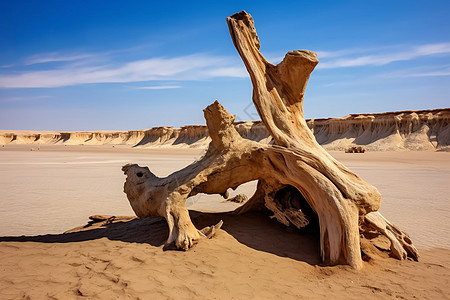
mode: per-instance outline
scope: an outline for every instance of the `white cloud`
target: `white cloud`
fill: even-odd
[[[426,77],[443,76],[450,76],[450,70],[448,71],[434,72],[422,73],[410,74],[409,77]]]
[[[175,89],[183,87],[181,86],[167,85],[163,85],[161,86],[156,86],[140,87],[135,87],[135,89],[152,90],[169,89]]]
[[[236,58],[215,56],[204,54],[198,54],[173,57],[157,57],[118,63],[112,60],[108,54],[100,53],[63,54],[55,52],[31,56],[26,61],[27,65],[38,65],[27,71],[14,71],[14,68],[2,71],[0,78],[0,88],[50,88],[93,83],[116,83],[174,80],[178,81],[189,80],[200,80],[218,77],[229,77],[242,78],[249,77],[241,62]],[[378,66],[389,64],[395,62],[412,60],[422,57],[450,54],[450,43],[435,43],[401,48],[397,47],[381,47],[374,49],[352,49],[333,51],[318,51],[320,62],[317,68],[325,69],[349,67]],[[438,72],[420,73],[420,76],[447,76],[448,72]],[[46,64],[50,62],[60,62],[60,64]]]
[[[79,54],[67,55],[56,53],[58,52],[54,52],[52,53],[48,53],[36,55],[27,58],[24,63],[26,65],[40,64],[44,63],[55,62],[64,62],[80,60],[93,57],[95,55],[91,54]]]
[[[446,76],[450,76],[450,70],[446,71],[441,71],[431,72],[417,73],[409,74],[409,77],[425,77]]]
[[[364,66],[378,66],[400,61],[406,61],[416,59],[422,57],[443,54],[450,54],[450,43],[440,43],[438,44],[429,44],[412,47],[399,51],[391,51],[387,53],[380,53],[361,55],[363,56],[340,58],[329,60],[319,63],[318,68],[323,69]],[[333,57],[346,56],[347,54],[345,50],[341,50],[334,52],[325,52],[325,57]]]
[[[18,97],[0,98],[1,103],[2,102],[13,102],[24,101],[28,101],[44,99],[52,98],[52,96],[49,96],[44,95],[40,96],[36,96],[22,97]]]
[[[198,80],[216,77],[243,77],[247,76],[243,68],[239,66],[239,61],[225,57],[218,57],[202,54],[189,55],[171,58],[155,58],[133,61],[120,64],[106,63],[99,65],[90,64],[90,67],[85,64],[67,64],[62,67],[45,70],[33,71],[28,71],[12,74],[4,75],[0,75],[0,88],[49,88],[93,83],[112,83],[135,82],[163,80]]]
[[[248,76],[248,74],[244,67],[223,67],[221,68],[217,68],[205,71],[205,74],[209,75],[212,77],[237,77],[244,78]]]
[[[325,59],[326,60],[330,58],[342,57],[357,53],[364,53],[370,51],[374,51],[377,49],[354,48],[349,49],[340,50],[332,51],[315,51],[317,55],[319,60]],[[286,56],[281,56],[270,54],[269,55],[265,55],[266,60],[271,63],[273,64],[277,64],[281,62],[284,58]],[[379,49],[383,49],[381,46]]]
[[[348,49],[333,51],[317,51],[317,55],[319,59],[326,58],[340,57],[345,56],[351,54],[358,53],[362,53],[367,51],[367,49],[353,48],[355,49]]]
[[[416,46],[416,50],[417,54],[424,55],[428,55],[443,54],[450,53],[450,43],[440,43],[438,44],[430,44],[417,47]]]
[[[388,73],[381,74],[377,77],[386,78],[396,78],[419,77],[435,77],[450,76],[450,65],[443,65],[435,67],[423,67],[406,69]]]

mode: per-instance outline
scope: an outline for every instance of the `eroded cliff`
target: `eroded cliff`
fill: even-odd
[[[430,110],[392,112],[373,114],[353,114],[340,118],[316,119],[307,120],[308,125],[321,145],[328,150],[343,150],[354,145],[364,145],[368,151],[429,150],[450,151],[450,108]],[[159,147],[185,147],[198,148],[207,147],[210,141],[205,125],[192,125],[179,128],[167,127],[157,127],[146,130],[122,131],[64,132],[49,131],[45,132],[0,130],[0,144],[56,144],[79,145],[127,145],[131,147],[142,147],[146,148]],[[241,136],[248,139],[260,142],[271,143],[271,137],[261,121],[248,121],[246,122],[236,122],[235,127]]]

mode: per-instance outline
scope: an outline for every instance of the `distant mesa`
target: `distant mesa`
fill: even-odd
[[[450,151],[450,108],[429,110],[389,112],[372,114],[353,114],[339,118],[315,119],[307,120],[308,125],[314,134],[317,141],[327,150],[333,150],[346,151],[352,147],[363,146],[368,151],[400,151],[404,150],[423,151]],[[210,141],[205,125],[192,125],[179,128],[167,127],[157,127],[145,130],[123,131],[62,132],[50,131],[16,131],[0,130],[0,145],[17,144],[52,144],[75,145],[121,145],[140,148],[206,148]],[[236,122],[235,127],[242,137],[259,142],[270,143],[272,139],[264,125],[259,121],[247,121],[245,122]]]

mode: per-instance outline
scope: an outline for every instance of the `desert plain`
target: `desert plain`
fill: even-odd
[[[357,153],[329,152],[365,180],[378,188],[383,197],[381,213],[411,236],[421,255],[418,262],[382,257],[365,261],[363,269],[356,271],[347,266],[325,266],[320,263],[319,240],[316,232],[301,232],[287,228],[265,215],[254,213],[235,215],[228,213],[239,206],[220,197],[200,194],[187,200],[194,224],[199,228],[224,220],[222,228],[213,239],[202,240],[187,252],[162,249],[169,230],[164,219],[159,217],[142,219],[132,218],[134,214],[123,191],[124,176],[120,166],[130,162],[149,167],[157,176],[166,176],[202,157],[205,148],[131,148],[127,146],[35,145],[8,144],[0,148],[0,187],[2,203],[0,210],[0,299],[7,299],[175,299],[311,299],[448,299],[450,292],[450,224],[449,216],[450,152],[422,151],[393,151]],[[250,182],[231,192],[231,196],[241,193],[252,196],[257,182]],[[91,215],[117,216],[86,226]]]

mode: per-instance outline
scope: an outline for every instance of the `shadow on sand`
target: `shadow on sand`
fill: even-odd
[[[249,213],[238,215],[231,213],[211,213],[191,211],[191,218],[197,228],[201,228],[215,224],[221,220],[225,221],[221,229],[232,236],[240,243],[256,250],[262,251],[308,263],[312,265],[320,265],[320,251],[318,234],[316,230],[301,232],[294,230],[290,230],[276,221],[272,220],[262,213]],[[80,227],[66,233],[35,236],[0,237],[0,242],[29,242],[52,243],[71,243],[98,239],[103,238],[131,243],[145,243],[157,247],[163,246],[168,235],[168,228],[165,219],[160,217],[151,217],[143,219],[129,219],[117,217],[112,221],[95,223],[91,226]]]

